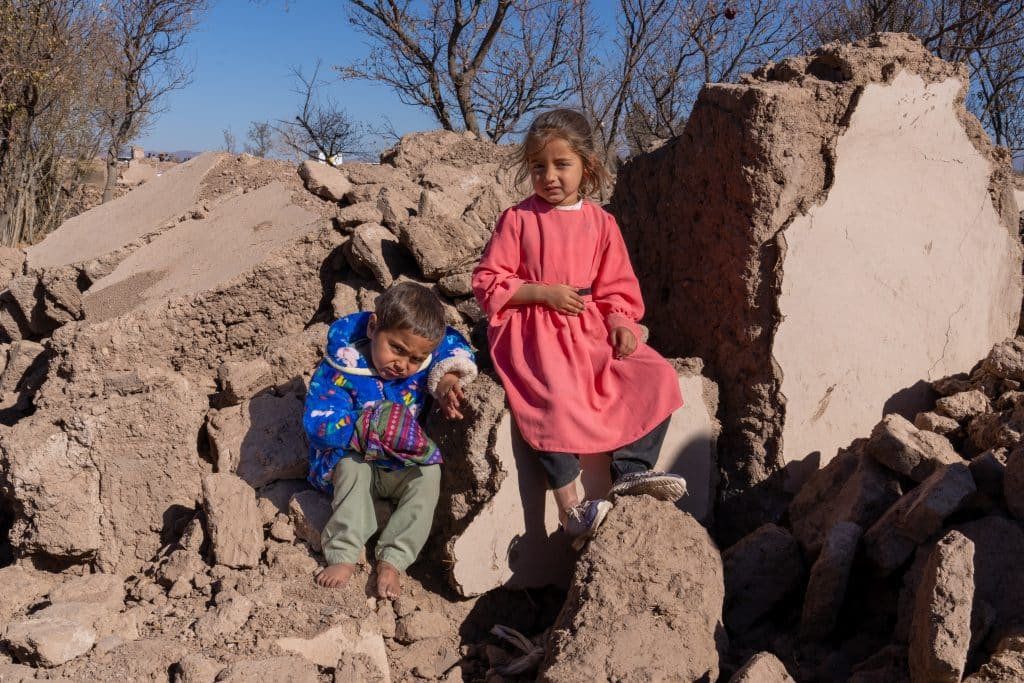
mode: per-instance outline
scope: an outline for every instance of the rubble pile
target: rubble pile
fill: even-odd
[[[858,439],[809,479],[791,503],[786,525],[765,524],[723,552],[725,579],[724,623],[731,638],[728,667],[736,667],[755,651],[769,651],[782,660],[795,680],[868,682],[1013,681],[1024,669],[1020,644],[1024,627],[1018,607],[1024,601],[1024,351],[1024,337],[999,342],[973,370],[932,381],[932,409],[917,413],[912,422],[897,414],[886,415],[866,437]]]
[[[290,163],[208,153],[156,175],[115,201],[78,215],[37,245],[0,255],[0,680],[341,681],[599,679],[870,681],[1006,680],[1024,669],[1024,632],[1014,607],[1024,603],[1024,337],[996,344],[1014,332],[1021,301],[1021,252],[1007,164],[963,111],[964,75],[905,36],[885,35],[766,67],[739,84],[705,87],[684,136],[626,166],[613,201],[643,284],[654,346],[672,356],[686,405],[673,416],[658,467],[685,475],[690,493],[677,506],[643,497],[621,499],[581,555],[570,553],[538,466],[517,431],[487,357],[485,317],[471,295],[470,274],[500,212],[519,197],[502,147],[449,131],[409,135],[375,164]],[[482,373],[467,389],[462,423],[427,414],[427,428],[445,453],[442,495],[431,539],[394,602],[373,599],[372,563],[362,562],[348,590],[318,589],[311,579],[322,564],[320,536],[331,502],[305,482],[308,448],[299,422],[307,384],[334,318],[372,308],[379,292],[403,279],[421,282],[441,295],[448,321],[473,341]],[[903,209],[865,177],[906,189],[879,169],[934,189]],[[609,486],[606,454],[582,457],[585,496],[604,496]],[[517,653],[489,633],[521,633]]]

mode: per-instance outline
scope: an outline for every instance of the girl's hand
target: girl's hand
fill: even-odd
[[[626,327],[616,327],[611,330],[610,335],[610,339],[614,355],[618,360],[629,356],[636,350],[637,342],[635,335]]]
[[[440,405],[443,415],[448,419],[461,419],[464,417],[460,410],[461,402],[464,398],[464,392],[459,381],[459,376],[454,373],[447,373],[438,383],[437,391]]]
[[[560,284],[558,285],[547,285],[544,289],[544,302],[553,309],[559,312],[570,315],[578,315],[583,312],[585,305],[583,299],[579,294],[576,289],[567,285]]]

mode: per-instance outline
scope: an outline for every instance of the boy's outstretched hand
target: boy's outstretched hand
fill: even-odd
[[[436,390],[439,402],[444,416],[448,419],[461,419],[464,417],[460,410],[461,403],[465,397],[457,374],[453,373],[446,373],[439,382]]]
[[[635,351],[637,344],[636,338],[632,331],[625,327],[614,327],[610,333],[610,339],[614,355],[618,360],[627,357]]]

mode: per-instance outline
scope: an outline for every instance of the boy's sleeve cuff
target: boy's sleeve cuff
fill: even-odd
[[[436,398],[440,398],[435,393],[440,380],[449,372],[458,374],[463,385],[469,385],[477,376],[477,366],[473,361],[464,356],[451,356],[433,364],[427,379],[427,391]]]

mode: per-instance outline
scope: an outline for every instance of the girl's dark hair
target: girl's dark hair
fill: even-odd
[[[537,116],[530,126],[522,142],[513,155],[513,164],[518,167],[516,183],[522,185],[530,177],[529,158],[544,148],[554,137],[564,139],[576,154],[580,155],[583,165],[583,175],[580,190],[582,195],[594,195],[599,193],[602,187],[610,183],[611,177],[602,162],[595,143],[592,129],[587,119],[578,111],[566,107],[545,112]]]
[[[410,330],[416,335],[432,341],[440,341],[445,331],[445,316],[443,306],[436,294],[424,286],[411,282],[401,282],[391,286],[377,298],[374,312],[376,317],[378,330]]]

